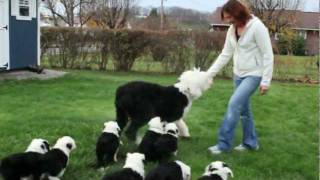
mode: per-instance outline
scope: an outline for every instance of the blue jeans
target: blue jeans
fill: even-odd
[[[242,121],[243,135],[242,143],[245,147],[250,148],[254,148],[258,146],[258,142],[254,124],[253,115],[250,106],[250,98],[254,93],[259,86],[261,81],[261,77],[256,76],[252,76],[242,77],[235,76],[234,79],[235,89],[233,94],[228,103],[228,108],[226,113],[222,124],[219,131],[218,140],[218,148],[223,151],[229,151],[231,148],[233,142],[235,129],[240,117]]]

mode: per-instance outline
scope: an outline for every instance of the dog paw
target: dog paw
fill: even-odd
[[[106,172],[109,167],[102,167],[97,170],[101,173],[105,173],[105,170]]]
[[[183,138],[191,138],[191,135],[188,133],[184,134],[180,134],[180,137]]]
[[[178,155],[178,151],[176,151],[173,153],[175,157],[176,156]]]
[[[142,137],[138,136],[135,141],[135,144],[138,145],[142,142]]]

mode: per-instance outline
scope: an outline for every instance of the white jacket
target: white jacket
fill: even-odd
[[[274,57],[270,38],[268,30],[261,20],[256,17],[252,15],[253,18],[247,23],[243,32],[238,42],[237,42],[235,33],[235,29],[234,25],[231,25],[228,30],[223,50],[217,59],[213,64],[207,71],[213,76],[214,76],[228,63],[233,55],[233,70],[234,74],[241,77],[250,76],[258,76],[262,77],[261,85],[270,86],[273,70]]]

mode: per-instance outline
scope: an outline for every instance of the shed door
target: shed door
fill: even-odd
[[[0,0],[0,68],[8,68],[9,62],[9,7],[8,0]]]

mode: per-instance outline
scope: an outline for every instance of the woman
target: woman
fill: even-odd
[[[273,52],[268,30],[262,22],[258,18],[253,15],[251,15],[248,8],[237,0],[229,0],[222,8],[221,17],[224,21],[231,24],[230,28],[228,30],[224,47],[222,52],[214,63],[209,69],[208,72],[214,77],[227,63],[233,56],[233,66],[235,90],[229,101],[227,111],[219,131],[218,142],[215,146],[210,147],[209,151],[213,154],[230,151],[234,137],[234,133],[237,123],[241,117],[243,132],[243,136],[242,143],[234,149],[239,151],[248,150],[257,150],[259,147],[256,134],[252,112],[250,108],[250,98],[259,86],[262,95],[268,91],[272,77],[273,67]]]

